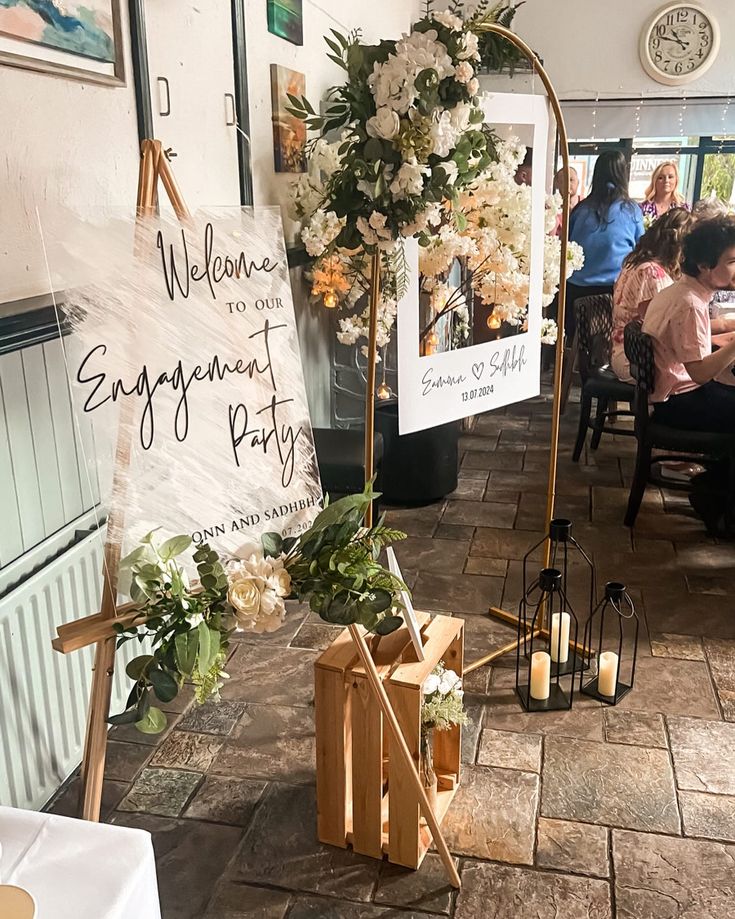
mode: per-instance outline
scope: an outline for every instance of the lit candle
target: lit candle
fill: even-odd
[[[541,701],[548,699],[550,692],[550,681],[551,659],[548,653],[543,651],[538,651],[533,653],[531,663],[530,688],[529,690],[531,698]]]
[[[619,662],[618,655],[614,652],[610,651],[605,651],[600,654],[599,661],[598,684],[598,690],[601,695],[612,697],[615,696],[617,681]]]
[[[570,613],[564,612],[552,614],[551,627],[551,660],[555,662],[564,663],[568,662],[569,650],[570,620]]]

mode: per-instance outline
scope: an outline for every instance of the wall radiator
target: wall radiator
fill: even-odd
[[[55,792],[81,761],[84,739],[94,648],[90,647],[63,656],[50,647],[58,625],[98,611],[100,602],[103,545],[99,535],[94,533],[85,537],[0,599],[0,804],[38,810]],[[138,642],[130,642],[117,655],[113,692],[112,711],[120,711],[129,691],[130,683],[124,672],[127,661],[141,651]]]

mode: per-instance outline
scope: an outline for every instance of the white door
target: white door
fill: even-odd
[[[235,121],[233,51],[231,20],[231,3],[227,0],[145,0],[146,33],[155,137],[176,153],[172,168],[188,207],[192,209],[203,206],[240,204],[239,170]]]

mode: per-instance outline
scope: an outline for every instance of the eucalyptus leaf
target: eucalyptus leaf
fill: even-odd
[[[387,635],[401,627],[403,623],[402,617],[398,616],[388,616],[380,621],[376,627],[375,632],[380,635]]]
[[[179,686],[176,680],[168,673],[162,669],[154,668],[149,671],[148,677],[153,687],[154,693],[161,702],[167,703],[173,700],[179,692]]]
[[[263,533],[261,537],[261,543],[264,555],[275,558],[279,556],[283,547],[283,540],[280,534],[273,532]]]
[[[373,588],[363,601],[359,605],[369,613],[378,613],[382,612],[391,606],[393,602],[392,594],[389,591],[382,588]]]
[[[129,678],[137,682],[141,679],[143,672],[151,663],[154,659],[153,655],[147,654],[136,657],[127,664],[125,672]]]
[[[162,732],[167,726],[167,720],[165,715],[161,710],[154,706],[150,706],[145,716],[140,720],[135,722],[135,727],[141,732],[147,734],[157,734]]]

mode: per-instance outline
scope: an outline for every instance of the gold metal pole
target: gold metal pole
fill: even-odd
[[[511,30],[494,23],[485,23],[481,30],[503,36],[527,57],[545,87],[556,121],[559,138],[559,149],[566,178],[562,191],[562,216],[557,323],[556,362],[554,376],[554,393],[550,442],[550,452],[545,523],[547,537],[554,514],[558,460],[558,453],[561,407],[561,390],[564,347],[563,338],[566,304],[566,283],[570,203],[568,178],[569,174],[569,160],[568,137],[560,102],[549,77],[533,50]],[[498,652],[492,652],[465,666],[465,674],[489,663],[498,657]],[[490,608],[489,615],[517,625],[519,620],[511,614]],[[551,541],[547,538],[544,551],[544,568],[549,566],[551,555]],[[507,653],[517,647],[517,641],[502,648],[503,653]],[[541,630],[546,635],[546,628]]]
[[[374,473],[374,424],[377,342],[377,323],[380,294],[380,274],[381,270],[380,253],[377,249],[371,257],[371,278],[369,296],[369,332],[367,374],[365,408],[364,465],[365,483],[372,481]],[[373,520],[373,510],[371,502],[367,510],[365,520],[366,526],[371,527]]]

